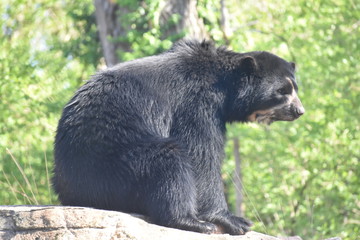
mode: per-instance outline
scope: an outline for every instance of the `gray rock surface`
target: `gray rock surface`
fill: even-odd
[[[136,215],[132,215],[119,212],[100,210],[90,208],[76,207],[52,206],[0,206],[0,239],[9,240],[7,239],[22,240],[35,239],[39,240],[52,239],[75,239],[94,240],[105,239],[113,240],[117,239],[128,240],[223,240],[280,240],[278,238],[251,231],[242,236],[232,236],[225,234],[219,234],[209,235],[185,231],[158,226],[147,222]]]

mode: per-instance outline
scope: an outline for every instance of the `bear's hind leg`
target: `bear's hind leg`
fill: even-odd
[[[152,147],[149,159],[149,152],[146,153],[147,158],[141,158],[146,160],[146,164],[140,164],[145,167],[142,172],[142,189],[145,211],[146,213],[154,223],[164,226],[204,233],[212,233],[216,232],[216,226],[212,223],[201,221],[196,217],[196,190],[194,177],[189,161],[181,147],[175,141],[167,141]]]

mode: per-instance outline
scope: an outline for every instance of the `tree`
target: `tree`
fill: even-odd
[[[116,54],[118,49],[126,52],[130,51],[130,44],[126,42],[119,41],[119,37],[127,34],[129,27],[122,23],[119,18],[119,15],[125,15],[129,13],[129,9],[125,6],[119,6],[116,2],[108,0],[95,0],[94,3],[95,7],[95,11],[97,26],[101,42],[103,53],[107,66],[112,66],[120,62],[119,56]]]
[[[190,38],[199,39],[201,40],[209,37],[205,29],[203,21],[199,18],[198,13],[196,6],[197,4],[197,0],[167,0],[160,14],[160,25],[163,29],[162,38],[164,39],[170,36],[177,35],[182,36],[186,31],[186,36]]]
[[[150,45],[153,48],[152,53],[158,52],[169,46],[170,42],[163,48],[160,42],[154,45],[154,36],[159,40],[169,39],[173,40],[181,38],[186,34],[188,37],[200,39],[208,38],[203,22],[199,17],[196,8],[197,0],[167,0],[161,11],[158,6],[161,2],[158,0],[153,1],[145,0],[138,2],[116,2],[108,0],[95,0],[94,3],[98,29],[105,60],[108,66],[112,66],[121,61],[127,60],[126,53],[132,54],[136,49],[136,43],[140,42],[144,45],[149,45],[137,39],[141,38],[145,41],[153,42]],[[145,38],[149,36],[150,39]]]

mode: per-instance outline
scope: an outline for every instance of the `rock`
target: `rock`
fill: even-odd
[[[302,240],[302,238],[298,236],[293,236],[289,237],[279,237],[280,240]]]
[[[118,239],[125,240],[206,240],[279,240],[283,239],[290,240],[301,240],[301,237],[283,237],[279,238],[266,235],[252,231],[242,236],[231,236],[227,234],[217,234],[209,235],[169,228],[164,227],[149,223],[145,221],[143,216],[134,214],[127,214],[119,212],[80,207],[52,206],[0,206],[0,240],[6,240],[10,239],[15,240],[40,240],[53,239],[70,240],[74,239],[78,240],[97,240],[101,239],[110,240],[114,240]],[[340,238],[334,238],[330,240],[340,240]]]
[[[90,208],[76,207],[52,206],[0,206],[0,239],[26,240],[31,239],[43,240],[48,239],[80,239],[93,240],[106,239],[113,240],[117,239],[126,240],[181,240],[185,239],[190,240],[199,240],[197,239],[209,240],[278,240],[278,238],[269,236],[252,231],[243,236],[231,236],[226,234],[210,235],[202,234],[158,226],[147,222],[138,215],[133,215],[112,211],[99,210]]]

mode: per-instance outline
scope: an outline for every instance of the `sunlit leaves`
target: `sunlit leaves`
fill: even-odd
[[[50,184],[49,180],[51,173],[53,139],[57,122],[63,106],[73,92],[88,76],[94,72],[99,58],[98,44],[95,39],[96,34],[95,23],[91,20],[93,8],[91,0],[75,4],[68,1],[41,0],[35,3],[31,1],[1,1],[0,6],[0,21],[1,25],[0,36],[0,178],[0,194],[1,204],[49,204],[57,200],[50,190]],[[16,166],[15,162],[19,163],[20,168]]]
[[[237,8],[230,8],[238,17],[237,23],[241,23],[242,29],[232,40],[235,48],[245,51],[259,49],[272,51],[286,58],[296,60],[298,68],[297,74],[300,96],[307,111],[303,117],[292,123],[275,123],[268,130],[253,126],[229,126],[229,137],[239,136],[244,167],[243,180],[250,197],[245,200],[246,206],[251,206],[257,200],[260,216],[268,220],[266,226],[275,228],[274,234],[282,229],[287,233],[295,234],[312,239],[338,235],[346,239],[353,239],[359,235],[359,222],[347,219],[356,219],[359,207],[358,197],[360,193],[358,189],[360,169],[359,163],[360,155],[359,147],[360,109],[360,69],[357,61],[360,57],[359,28],[360,4],[353,1],[289,1],[285,2],[271,1],[259,1],[255,3],[246,1]],[[279,213],[286,220],[280,226],[275,219]],[[269,197],[271,204],[263,198],[264,191]],[[226,162],[225,171],[230,171],[228,163]],[[230,148],[228,153],[230,160],[232,152]]]

